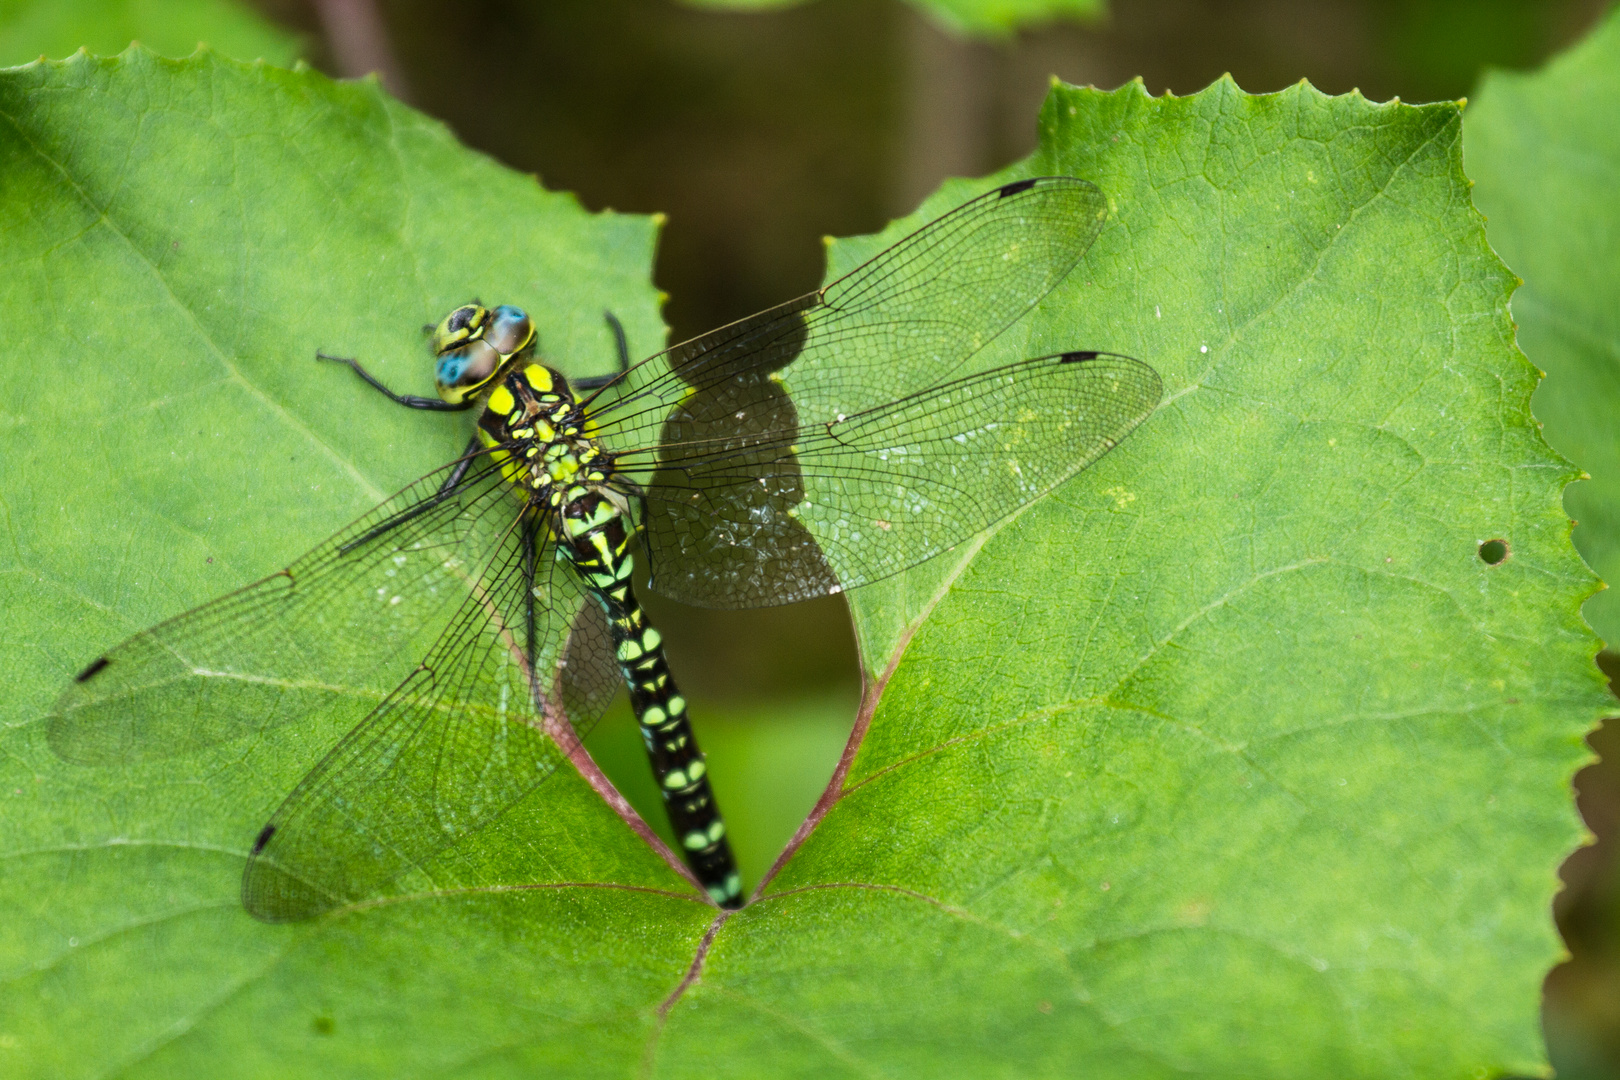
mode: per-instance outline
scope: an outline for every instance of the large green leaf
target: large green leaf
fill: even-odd
[[[515,299],[538,313],[545,352],[572,372],[611,364],[603,307],[624,317],[638,353],[658,344],[647,219],[595,216],[456,147],[441,128],[363,86],[201,57],[173,64],[139,52],[0,75],[0,297],[13,376],[1,391],[0,661],[6,670],[0,897],[0,1050],[18,1076],[1091,1075],[1462,1076],[1540,1064],[1536,991],[1558,948],[1546,913],[1559,857],[1579,839],[1566,785],[1603,700],[1577,607],[1594,585],[1572,550],[1558,496],[1573,471],[1544,446],[1527,410],[1535,374],[1513,347],[1506,309],[1511,277],[1488,250],[1461,172],[1458,110],[1324,98],[1308,88],[1250,98],[1225,81],[1187,100],[1057,87],[1043,115],[1041,151],[1011,174],[1086,175],[1108,193],[1113,218],[1080,270],[979,362],[1074,347],[1119,349],[1150,361],[1166,380],[1165,404],[1113,455],[988,538],[851,599],[875,684],[859,747],[816,826],[750,908],[721,918],[576,775],[566,771],[430,873],[450,887],[284,927],[257,924],[237,906],[237,881],[252,834],[318,748],[294,731],[124,771],[68,765],[50,755],[39,720],[72,672],[111,639],[266,571],[461,445],[463,426],[400,412],[309,357],[318,346],[358,353],[395,386],[426,385],[417,324],[468,294]],[[884,242],[870,237],[834,247],[835,269]],[[988,185],[948,184],[924,217]],[[1475,549],[1497,536],[1512,555],[1489,567]]]
[[[224,54],[242,59],[263,59],[283,66],[297,59],[301,50],[297,38],[270,23],[240,0],[0,0],[0,66],[23,64],[43,56],[64,57],[83,47],[94,53],[114,53],[137,40],[160,54],[171,56],[189,55],[202,42]]]
[[[1007,936],[1020,961],[969,977],[949,1031],[982,1019],[985,996],[1068,1003],[1067,1057],[1032,1031],[1013,1052],[1135,1074],[1188,1067],[1233,1074],[1444,1075],[1536,1066],[1536,991],[1559,947],[1546,913],[1559,857],[1578,837],[1566,781],[1582,753],[1578,736],[1607,706],[1574,605],[1596,585],[1571,556],[1557,494],[1573,473],[1543,445],[1526,407],[1536,376],[1513,346],[1506,302],[1513,278],[1487,249],[1461,173],[1458,110],[1322,98],[1307,87],[1256,99],[1223,82],[1188,100],[1058,88],[1042,113],[1042,148],[1021,171],[1087,175],[1109,193],[1114,218],[1078,275],[1001,345],[1010,355],[1070,347],[1119,349],[1152,360],[1166,379],[1166,404],[1120,451],[968,556],[850,596],[871,670],[883,671],[910,636],[836,807],[773,886],[784,891],[844,878],[905,888],[910,919],[958,923],[923,940]],[[835,267],[854,264],[907,226],[834,250]],[[876,1004],[926,952],[867,980]],[[1512,555],[1491,567],[1476,551],[1485,539],[1505,538]],[[807,1006],[781,986],[773,1009],[792,1016]],[[949,185],[923,212],[950,206],[970,187]],[[962,853],[948,860],[917,857],[918,832],[926,848]]]

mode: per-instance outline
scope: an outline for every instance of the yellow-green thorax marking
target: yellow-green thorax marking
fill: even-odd
[[[526,500],[525,513],[538,514],[556,541],[558,558],[569,563],[607,615],[616,656],[665,806],[686,861],[716,902],[731,907],[741,901],[740,879],[706,775],[706,762],[689,724],[685,704],[668,669],[659,632],[651,626],[631,587],[633,526],[626,491],[614,484],[613,456],[596,444],[588,417],[563,375],[522,355],[532,347],[533,334],[524,315],[520,333],[514,333],[516,308],[483,309],[473,304],[464,320],[452,313],[435,333],[442,397],[487,392],[477,436]],[[488,347],[495,359],[463,343],[483,345],[478,326],[490,326],[506,315],[505,334]],[[471,351],[468,363],[448,369],[444,357]]]

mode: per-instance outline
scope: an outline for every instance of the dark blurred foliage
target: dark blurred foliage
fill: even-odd
[[[656,278],[671,297],[666,316],[679,340],[811,288],[821,277],[820,237],[870,231],[911,208],[945,176],[985,173],[1027,153],[1035,143],[1035,117],[1051,76],[1111,88],[1140,75],[1151,92],[1192,93],[1228,71],[1250,92],[1278,90],[1304,77],[1331,94],[1358,88],[1370,98],[1418,101],[1464,97],[1485,65],[1528,67],[1575,39],[1593,22],[1604,0],[1115,0],[1108,18],[1096,26],[1055,25],[1027,31],[1005,44],[955,40],[897,0],[818,0],[764,14],[705,12],[665,0],[390,0],[379,4],[404,96],[451,125],[465,142],[581,197],[588,207],[669,214]],[[323,31],[320,12],[367,7],[355,0],[259,0],[268,14],[310,36],[317,65],[341,68]],[[354,63],[376,67],[375,55],[362,49]]]
[[[1554,969],[1547,979],[1544,1019],[1550,1054],[1559,1077],[1569,1080],[1612,1080],[1620,1076],[1620,860],[1616,857],[1620,839],[1620,721],[1611,718],[1588,740],[1601,758],[1576,775],[1577,803],[1586,822],[1595,835],[1595,843],[1576,851],[1560,870],[1565,887],[1554,905],[1558,926],[1572,955],[1569,961]],[[1598,659],[1615,690],[1620,676],[1620,656],[1605,651]]]
[[[1531,67],[1580,37],[1607,5],[1604,0],[1118,0],[1099,25],[1037,27],[999,45],[955,40],[895,0],[820,0],[764,15],[706,13],[665,0],[392,0],[379,6],[386,42],[365,39],[364,0],[257,0],[273,19],[309,35],[317,65],[341,74],[356,66],[386,69],[396,92],[449,123],[465,142],[558,188],[576,192],[587,207],[668,214],[655,279],[671,296],[665,315],[676,341],[813,288],[822,272],[821,236],[868,232],[914,207],[944,176],[983,174],[1022,156],[1034,147],[1036,114],[1051,76],[1110,89],[1140,75],[1150,92],[1193,93],[1228,71],[1249,92],[1275,91],[1304,78],[1330,94],[1358,88],[1373,100],[1425,101],[1465,97],[1485,66]],[[1557,919],[1576,958],[1549,977],[1546,1023],[1553,1060],[1564,1077],[1620,1077],[1620,871],[1613,856],[1620,813],[1620,727],[1612,723],[1592,740],[1606,759],[1578,776],[1581,810],[1600,840],[1566,863]],[[845,693],[853,705],[857,668],[846,608],[836,599],[751,614],[692,612],[651,596],[648,606],[669,640],[673,663],[693,697],[755,699]]]

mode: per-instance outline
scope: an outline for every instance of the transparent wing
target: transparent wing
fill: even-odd
[[[812,426],[798,424],[786,395],[776,386],[768,408],[757,384],[735,382],[746,408],[719,395],[698,395],[672,412],[662,462],[644,482],[646,532],[654,586],[674,599],[711,607],[753,607],[795,601],[877,581],[941,553],[1043,494],[1099,459],[1151,413],[1161,396],[1161,380],[1151,367],[1128,357],[1079,351],[1033,359],[959,379],[882,406]]]
[[[518,506],[494,462],[482,455],[439,470],[415,482],[276,574],[137,634],[94,661],[59,698],[47,720],[47,741],[61,758],[84,764],[111,764],[170,756],[271,728],[328,709],[364,716],[398,678],[400,658],[424,651],[446,614],[468,593],[469,569],[487,562]],[[464,470],[457,484],[445,486],[459,468]]]
[[[330,710],[359,723],[303,780],[263,828],[244,874],[243,900],[250,912],[271,922],[309,917],[334,906],[374,896],[401,873],[484,826],[554,772],[561,753],[548,735],[570,719],[583,735],[612,698],[618,677],[604,615],[554,557],[554,544],[519,515],[520,504],[499,463],[481,453],[422,478],[277,574],[135,636],[96,660],[62,696],[48,720],[47,739],[61,757],[86,764],[109,764],[169,756]],[[400,658],[427,654],[397,687]]]
[[[487,827],[546,780],[564,759],[554,737],[567,711],[582,738],[611,698],[618,678],[600,609],[554,559],[554,546],[513,527],[438,641],[407,678],[306,776],[266,823],[243,874],[243,904],[257,918],[273,922],[307,919],[336,907],[376,897],[401,875]],[[573,628],[566,636],[555,631],[568,623],[558,616],[571,616]]]
[[[557,666],[554,695],[562,704],[579,737],[583,739],[613,700],[624,681],[616,659],[606,614],[594,599],[586,597],[581,601],[578,613],[570,627],[568,638]]]
[[[303,779],[263,828],[243,876],[243,902],[252,915],[271,922],[308,918],[336,906],[372,897],[406,870],[478,830],[545,779],[561,761],[559,751],[541,729],[550,705],[534,693],[523,613],[533,592],[532,555],[526,555],[527,535],[515,526],[504,534],[499,549],[442,634],[418,666]]]
[[[794,362],[794,395],[806,423],[830,420],[907,396],[943,380],[1030,309],[1074,267],[1099,233],[1106,214],[1106,199],[1093,184],[1073,177],[1047,177],[1006,184],[941,216],[825,288],[676,346],[639,364],[593,400],[614,401],[596,420],[602,435],[612,449],[638,448],[647,459],[657,452],[659,431],[671,406],[692,393],[710,394],[736,378],[754,383]]]

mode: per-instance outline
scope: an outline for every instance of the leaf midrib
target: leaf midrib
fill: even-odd
[[[380,502],[387,494],[371,481],[349,460],[250,380],[226,353],[197,317],[194,310],[180,298],[163,272],[105,209],[97,205],[82,185],[62,163],[45,152],[12,114],[0,108],[0,116],[34,157],[53,171],[73,192],[83,206],[97,217],[96,225],[105,225],[109,230],[161,286],[176,311],[186,319],[218,365],[275,419],[314,446],[331,462],[348,475],[373,502]]]

